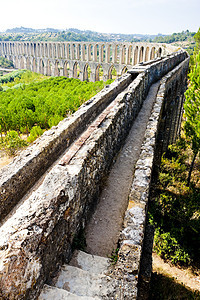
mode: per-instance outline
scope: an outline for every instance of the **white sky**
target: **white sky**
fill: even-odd
[[[200,26],[200,0],[0,0],[0,32],[10,28],[24,26],[22,27],[43,28],[51,27],[61,29],[72,28],[85,29],[108,33],[123,33],[132,34],[136,33],[147,34],[155,34],[159,33],[168,34],[188,29],[191,31],[197,31]]]

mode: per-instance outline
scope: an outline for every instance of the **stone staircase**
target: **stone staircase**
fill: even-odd
[[[108,259],[103,257],[88,254],[84,252],[80,251],[75,251],[69,265],[64,265],[59,273],[56,278],[53,279],[51,286],[45,285],[38,299],[39,300],[57,300],[66,299],[73,300],[77,299],[84,300],[90,300],[109,299],[109,294],[112,293],[112,280],[108,273],[108,268],[110,264]]]

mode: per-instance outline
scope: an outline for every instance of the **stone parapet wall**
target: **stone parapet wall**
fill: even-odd
[[[160,159],[163,152],[166,148],[164,150],[161,144],[166,140],[170,143],[170,141],[174,141],[179,131],[171,130],[170,132],[162,132],[164,128],[168,124],[163,125],[163,117],[168,110],[168,105],[170,105],[171,99],[167,99],[168,91],[175,82],[179,82],[180,89],[183,94],[185,87],[184,80],[187,80],[187,72],[189,65],[189,59],[187,59],[166,75],[161,81],[157,96],[146,130],[143,144],[141,149],[141,153],[135,167],[135,172],[133,181],[129,196],[129,204],[125,216],[123,228],[120,239],[120,247],[118,255],[118,261],[114,270],[111,275],[114,279],[116,288],[115,287],[114,295],[110,295],[111,299],[120,299],[120,295],[123,295],[124,299],[137,299],[138,293],[138,278],[140,270],[141,257],[142,253],[147,214],[150,188],[153,169]],[[180,120],[179,115],[181,115],[181,106],[176,115],[176,122],[173,123],[174,128],[178,130]],[[162,142],[159,137],[161,133],[161,131],[164,135]],[[180,92],[177,102],[182,102],[181,96]],[[174,117],[172,113],[170,121],[172,124]],[[173,95],[176,99],[178,94],[179,93]]]
[[[139,66],[130,74],[124,75],[120,82],[129,82],[128,87],[117,95],[107,108],[108,112],[81,148],[68,164],[64,164],[58,161],[48,173],[41,184],[13,213],[0,228],[0,298],[5,299],[35,299],[39,293],[43,283],[51,277],[60,264],[70,259],[72,242],[80,227],[84,227],[98,196],[102,181],[108,172],[114,158],[124,141],[133,122],[139,111],[151,84],[160,78],[175,66],[186,59],[187,53],[181,52],[146,67]],[[91,114],[96,116],[95,107],[96,103],[94,99],[84,105],[73,117],[60,123],[57,127],[52,129],[45,134],[32,146],[34,150],[35,164],[41,167],[40,148],[44,151],[42,156],[46,156],[52,146],[56,148],[66,140],[66,134],[75,135],[78,119],[82,120],[83,124],[92,119]],[[125,220],[125,224],[134,223],[142,234],[144,225],[139,216],[143,217],[148,189],[150,172],[150,166],[143,168],[143,162],[137,163],[136,172],[139,181],[145,175],[145,188],[146,194],[139,189],[143,196],[141,205],[136,209],[134,206]],[[132,283],[132,277],[138,272],[134,268],[139,266],[140,252],[142,248],[140,234],[137,243],[131,242],[124,242],[120,251],[121,257],[129,254],[130,246],[138,258],[136,265],[133,256],[131,262],[136,267],[130,266],[130,283],[127,287]],[[28,148],[21,157],[8,167],[11,171],[13,166],[13,176],[17,179],[14,184],[9,186],[13,190],[22,179],[22,175],[17,171],[27,167],[26,173],[32,171],[27,169],[28,161],[24,162],[30,155]],[[152,139],[151,141],[152,131],[149,137],[146,132],[146,143],[143,147],[144,156],[149,151],[146,158],[147,163],[152,164],[154,158],[148,159],[151,155]],[[68,133],[64,122],[69,122],[73,131]],[[9,173],[5,168],[1,175],[5,172],[7,178]],[[137,78],[130,83],[132,77],[137,74]],[[91,112],[92,103],[95,102],[94,107]],[[90,118],[86,115],[87,107]],[[139,184],[139,188],[143,188],[143,185]],[[158,128],[154,125],[154,131]],[[51,138],[55,134],[57,138]],[[137,217],[133,214],[137,211]],[[141,249],[137,253],[136,248]],[[109,101],[104,99],[108,105]],[[42,144],[47,140],[46,145]],[[54,143],[49,147],[50,142]],[[102,90],[102,94],[107,93]],[[102,102],[99,106],[104,105]],[[63,131],[65,136],[63,139]],[[4,192],[8,191],[4,188]]]

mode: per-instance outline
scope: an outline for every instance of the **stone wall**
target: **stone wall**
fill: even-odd
[[[114,299],[120,299],[120,295],[123,295],[124,299],[137,299],[138,293],[138,278],[139,274],[146,222],[149,195],[153,168],[158,165],[163,151],[167,151],[167,146],[175,140],[179,131],[182,112],[182,100],[184,96],[184,92],[186,88],[187,72],[189,64],[189,59],[187,59],[170,72],[162,79],[155,103],[147,127],[143,144],[141,149],[141,153],[135,167],[135,174],[129,196],[129,204],[125,215],[124,224],[120,239],[120,249],[118,254],[119,258],[115,268],[111,275],[114,279],[116,288],[114,292]],[[168,93],[170,89],[174,90],[173,95]]]
[[[108,172],[114,157],[119,150],[148,92],[150,85],[187,58],[186,52],[181,52],[146,66],[139,66],[130,73],[124,76],[121,82],[129,82],[128,87],[116,96],[107,108],[107,113],[97,127],[68,164],[64,164],[58,161],[48,173],[41,184],[11,215],[0,228],[1,239],[0,244],[0,298],[5,299],[35,299],[45,281],[50,279],[58,265],[69,260],[71,253],[71,245],[74,237],[85,224],[95,203],[103,180]],[[141,249],[141,241],[144,224],[143,220],[150,181],[152,159],[152,130],[146,136],[146,142],[143,147],[143,161],[139,160],[136,169],[136,182],[140,189],[135,192],[143,200],[137,207],[132,207],[125,219],[125,224],[134,223],[141,235],[137,235],[137,243],[132,242],[124,242],[120,251],[120,257],[128,256],[130,247],[136,255],[137,264],[133,263],[136,258],[132,257],[131,264],[138,268]],[[65,121],[45,134],[35,145],[35,163],[40,166],[39,148],[43,148],[44,154],[48,152],[49,140],[45,146],[43,143],[47,137],[59,132],[58,136],[62,136],[62,132],[67,129],[61,129]],[[21,159],[17,158],[15,162],[7,168],[11,170],[17,165],[16,169],[20,170],[27,166],[28,162],[24,163],[22,154]],[[91,110],[90,101],[77,112],[80,119],[81,111]],[[126,274],[131,275],[130,280],[137,273],[131,265]],[[76,129],[76,120],[73,126],[73,117],[69,121],[72,129]],[[12,171],[13,175],[20,181],[22,176]],[[183,75],[186,70],[185,62],[178,68],[184,68]],[[153,117],[154,136],[157,128]],[[158,108],[154,108],[156,116],[159,116]],[[137,73],[137,78],[130,83],[130,78],[134,78]],[[145,185],[140,184],[141,176],[146,176],[141,182]],[[55,145],[59,144],[61,140],[57,139]],[[125,228],[122,236],[127,234]],[[132,196],[134,189],[134,182],[131,194]],[[148,165],[144,167],[144,160]],[[13,187],[17,187],[16,180]],[[119,264],[124,260],[120,258]],[[4,172],[8,175],[8,173],[4,168]],[[127,285],[128,289],[132,282]]]

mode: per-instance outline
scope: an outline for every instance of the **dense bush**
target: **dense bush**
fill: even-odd
[[[0,57],[0,67],[3,68],[13,68],[14,66],[13,62],[7,59],[8,58]]]
[[[40,126],[41,129],[47,129],[54,125],[57,125],[59,121],[68,115],[76,111],[80,106],[83,103],[89,99],[102,89],[105,85],[113,82],[110,80],[105,83],[102,80],[94,83],[90,82],[83,82],[77,79],[62,77],[54,77],[48,78],[42,75],[41,75],[27,71],[21,75],[21,78],[15,78],[14,82],[3,85],[4,90],[0,92],[0,124],[1,132],[5,133],[10,130],[14,130],[23,133],[29,133],[34,125]]]
[[[9,131],[5,137],[1,139],[0,148],[2,148],[11,156],[15,154],[17,150],[28,145],[28,143],[19,137],[18,133],[15,131]]]
[[[0,84],[6,84],[10,82],[12,82],[17,78],[19,78],[20,79],[23,73],[27,71],[23,70],[17,70],[0,77]]]
[[[191,186],[187,186],[188,162],[188,153],[190,153],[189,149],[186,145],[186,141],[182,139],[174,145],[170,146],[168,152],[163,156],[158,180],[155,185],[152,194],[152,200],[150,205],[149,216],[150,223],[155,226],[154,249],[162,258],[169,260],[173,263],[186,265],[193,261],[198,261],[200,256],[198,256],[200,245],[200,189],[198,183],[198,175],[200,178],[200,173],[197,169],[197,182],[195,177],[192,178]]]

